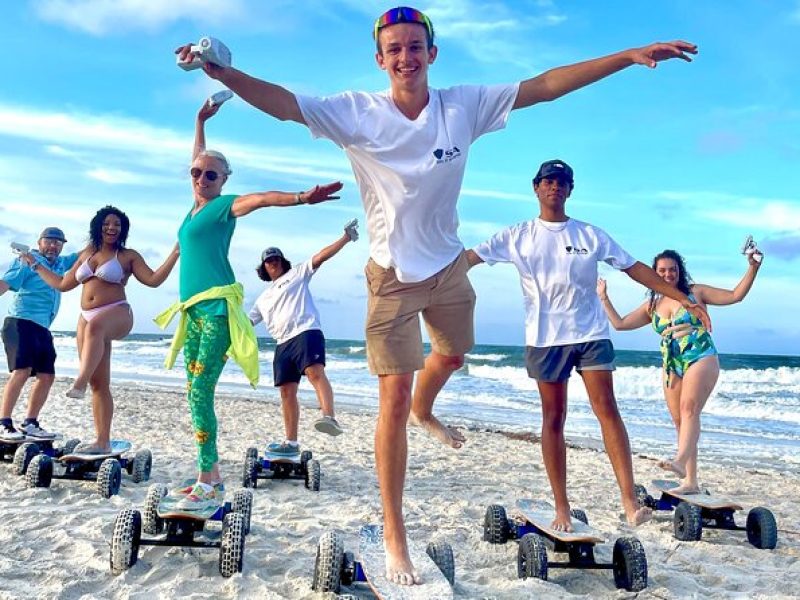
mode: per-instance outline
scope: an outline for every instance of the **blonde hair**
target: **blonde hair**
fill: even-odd
[[[232,171],[229,163],[225,156],[220,152],[215,150],[204,150],[197,154],[197,158],[206,157],[213,158],[221,162],[223,166],[224,175],[230,175]]]

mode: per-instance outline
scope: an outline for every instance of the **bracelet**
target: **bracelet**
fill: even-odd
[[[301,196],[301,192],[297,192],[295,195],[295,204],[298,205],[303,204],[303,201]]]
[[[31,270],[35,272],[38,268],[40,264],[38,261],[36,262],[35,262],[30,266]]]

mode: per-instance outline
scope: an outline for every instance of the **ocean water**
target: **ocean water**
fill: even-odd
[[[765,467],[800,472],[800,357],[753,355],[722,355],[720,379],[703,412],[703,431],[700,443],[700,461],[747,467]],[[478,345],[467,355],[465,367],[454,374],[436,401],[436,412],[448,421],[514,431],[539,431],[541,421],[540,403],[535,382],[526,376],[523,347]],[[675,449],[675,432],[664,401],[660,381],[660,353],[618,350],[614,382],[616,396],[634,451],[656,456],[669,455]],[[182,357],[169,372],[162,367],[171,338],[160,335],[133,335],[113,345],[112,376],[116,384],[125,381],[146,382],[181,388],[185,383]],[[367,369],[364,341],[327,340],[327,371],[338,404],[377,407],[377,382]],[[575,374],[570,381],[566,433],[572,439],[588,445],[598,445],[601,439],[599,426],[592,412],[581,379]],[[78,363],[74,334],[56,333],[57,375],[74,376]],[[272,361],[275,345],[271,340],[260,339],[261,381],[253,396],[276,400],[277,392],[272,386]],[[231,360],[223,372],[219,387],[227,391],[249,390],[245,376]],[[304,379],[300,387],[300,396],[313,402],[314,391]]]

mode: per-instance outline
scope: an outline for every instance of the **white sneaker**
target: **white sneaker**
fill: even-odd
[[[65,392],[65,397],[73,399],[81,399],[85,397],[86,389],[82,390],[75,388],[71,388]]]
[[[343,430],[334,417],[330,416],[323,416],[314,423],[314,426],[317,431],[333,436],[337,436],[343,433]]]
[[[49,432],[45,430],[35,422],[22,425],[20,429],[23,434],[28,437],[40,439],[55,439],[58,435],[55,433]]]
[[[23,433],[17,430],[12,426],[6,425],[0,425],[0,440],[4,441],[13,442],[22,440],[26,437]]]

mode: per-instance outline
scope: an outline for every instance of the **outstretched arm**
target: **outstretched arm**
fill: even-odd
[[[358,240],[358,235],[357,228],[358,224],[356,218],[345,225],[344,232],[342,236],[334,242],[321,250],[312,257],[312,268],[315,270],[323,263],[338,253],[348,242]]]
[[[748,255],[748,269],[740,281],[733,290],[724,289],[698,284],[694,286],[692,290],[697,298],[699,300],[707,304],[716,305],[727,305],[741,302],[749,292],[752,286],[761,265],[760,261],[755,259],[755,254],[759,255],[763,259],[763,254],[757,251]]]
[[[228,88],[251,105],[280,120],[291,120],[302,124],[306,124],[294,94],[282,87],[250,76],[232,67],[223,67],[209,63],[203,63],[203,69],[209,77],[221,81]],[[175,52],[179,55],[181,60],[187,60],[191,53],[191,43],[178,48]]]
[[[654,270],[641,262],[637,261],[636,263],[624,271],[627,275],[639,283],[652,290],[658,293],[676,300],[688,311],[700,320],[708,331],[711,331],[711,324],[709,316],[703,307],[690,301],[687,295],[676,288],[665,283]]]
[[[697,45],[679,40],[667,43],[655,43],[644,47],[630,49],[603,57],[549,70],[536,77],[521,82],[513,109],[524,108],[540,102],[553,100],[597,81],[635,64],[640,64],[654,69],[658,62],[674,58],[679,58],[691,63],[690,54],[697,54]]]
[[[194,145],[193,149],[192,160],[194,160],[200,153],[204,151],[206,147],[205,132],[204,128],[205,122],[217,113],[221,105],[209,106],[208,101],[204,101],[198,112],[196,120]]]
[[[294,206],[302,204],[315,204],[340,198],[335,193],[342,189],[343,182],[333,182],[322,185],[318,185],[304,192],[293,193],[274,191],[259,193],[254,193],[240,196],[232,203],[231,212],[236,218],[244,216],[257,209],[274,206]]]
[[[21,259],[27,263],[49,286],[63,292],[69,291],[80,285],[75,277],[75,272],[80,263],[88,258],[86,251],[83,251],[73,266],[63,277],[50,270],[45,262],[38,262],[34,256],[29,253],[21,255]]]
[[[622,317],[618,313],[608,297],[606,281],[602,278],[598,278],[597,289],[597,293],[610,322],[617,331],[637,329],[645,325],[649,322],[650,318],[647,312],[647,301],[633,311]]]
[[[180,254],[179,246],[177,242],[162,265],[158,267],[155,271],[150,268],[138,252],[132,251],[133,257],[131,264],[131,270],[136,279],[145,285],[154,288],[160,286],[167,278],[176,264]]]

